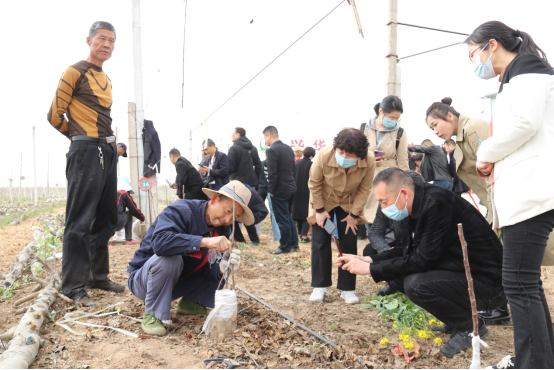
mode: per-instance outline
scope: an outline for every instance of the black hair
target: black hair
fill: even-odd
[[[181,155],[179,150],[175,148],[174,148],[170,150],[169,153],[170,156],[180,157]]]
[[[418,153],[413,157],[414,161],[422,161],[423,159],[423,155],[422,153]]]
[[[373,183],[373,187],[382,182],[386,183],[387,189],[391,188],[391,189],[395,190],[401,187],[405,187],[414,190],[415,188],[414,182],[412,178],[406,173],[400,169],[395,167],[389,167],[379,172],[375,177]]]
[[[278,138],[278,131],[276,127],[272,126],[266,126],[268,127],[264,128],[263,132],[264,136],[267,132],[271,137],[275,138]]]
[[[536,44],[528,33],[513,29],[501,22],[497,21],[490,21],[482,24],[475,29],[464,42],[465,44],[486,45],[492,38],[500,44],[508,51],[520,54],[533,54],[538,56],[547,61],[546,53]]]
[[[379,109],[382,109],[384,114],[390,113],[394,111],[398,111],[403,114],[403,105],[401,100],[398,96],[390,95],[381,100],[383,101],[378,103],[374,106],[374,110],[377,116],[379,116]]]
[[[246,136],[246,132],[244,128],[238,127],[236,127],[235,130],[235,132],[241,136],[241,137],[245,137]]]
[[[208,138],[207,140],[207,144],[206,147],[208,147],[215,146],[215,142],[211,139]],[[203,147],[206,142],[206,141],[205,139],[202,143]]]
[[[421,145],[427,144],[434,145],[434,144],[430,139],[426,139],[422,141]]]
[[[363,132],[358,129],[350,128],[345,128],[339,132],[333,141],[333,146],[335,149],[339,149],[343,150],[348,153],[354,154],[362,160],[366,158],[368,150],[369,145],[368,140],[366,136]]]
[[[243,180],[241,175],[237,173],[236,173],[229,175],[229,181],[238,181],[242,183],[243,183]]]
[[[410,170],[404,172],[411,177],[414,183],[417,183],[424,184],[425,182],[424,178],[418,173],[414,171]]]
[[[449,145],[456,146],[456,142],[452,139],[448,139],[450,140],[445,141],[445,145]]]
[[[434,102],[428,109],[426,113],[426,123],[429,116],[447,121],[448,121],[448,113],[452,113],[454,116],[458,117],[461,115],[451,106],[452,102],[452,98],[447,97],[438,102]]]
[[[306,147],[303,151],[303,156],[307,158],[311,157],[315,157],[316,153],[315,149],[312,147]]]

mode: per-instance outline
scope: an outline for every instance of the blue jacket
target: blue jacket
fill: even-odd
[[[264,201],[258,193],[248,184],[244,184],[248,189],[252,193],[251,198],[247,206],[252,211],[255,220],[254,224],[258,224],[266,218],[269,212],[268,211]]]
[[[207,248],[200,248],[202,237],[211,237],[211,231],[205,220],[205,214],[207,201],[195,200],[177,200],[162,211],[147,232],[129,265],[127,271],[130,273],[142,267],[148,259],[154,255],[163,256],[169,256],[182,255],[185,263],[185,269],[193,269],[194,265],[199,265],[203,258],[195,258],[189,255],[202,251],[202,257],[207,253]],[[218,235],[229,237],[231,233],[231,229],[228,225],[217,228]]]

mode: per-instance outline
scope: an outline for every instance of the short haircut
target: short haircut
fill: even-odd
[[[244,128],[238,127],[236,127],[235,130],[235,132],[241,136],[241,137],[245,137],[246,136],[246,132]]]
[[[243,180],[241,175],[237,173],[235,173],[229,176],[229,181],[238,181],[242,183],[243,183]]]
[[[279,136],[277,128],[274,126],[266,126],[268,127],[264,128],[263,132],[264,136],[266,133],[270,135],[270,136],[274,138],[278,138]]]
[[[445,145],[447,145],[456,146],[456,142],[452,139],[448,139],[450,140],[445,141]]]
[[[398,168],[394,167],[390,167],[383,170],[377,174],[373,182],[373,188],[377,185],[382,182],[386,185],[388,191],[396,191],[403,187],[413,190],[415,189],[414,180],[407,174],[403,171]]]
[[[363,132],[358,129],[350,128],[345,128],[339,132],[333,141],[333,147],[336,149],[340,149],[348,153],[354,154],[363,161],[367,156],[369,144],[368,140],[366,136]]]
[[[180,157],[181,155],[179,150],[175,148],[174,148],[170,150],[169,155],[171,156]]]
[[[418,173],[414,171],[410,170],[404,172],[411,177],[414,183],[417,183],[424,184],[425,182],[424,178]]]
[[[116,31],[113,25],[108,22],[102,21],[95,21],[90,28],[89,32],[89,36],[91,39],[95,36],[98,29],[105,29],[114,32],[116,35]]]
[[[315,149],[312,147],[306,147],[303,151],[303,156],[308,158],[311,157],[315,157],[316,153]]]
[[[207,144],[206,146],[208,147],[215,146],[215,142],[211,139],[208,138],[207,140]],[[202,143],[203,147],[206,142],[206,141],[205,139]]]
[[[423,155],[422,153],[418,153],[413,157],[414,161],[422,161],[423,159]]]
[[[423,140],[421,144],[422,146],[426,144],[430,145],[434,145],[434,144],[430,139],[426,139],[424,140]]]

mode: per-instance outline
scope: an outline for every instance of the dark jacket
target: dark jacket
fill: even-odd
[[[148,120],[144,120],[143,136],[144,156],[144,162],[143,175],[146,177],[150,177],[156,173],[156,167],[158,173],[160,173],[161,159],[161,146],[158,134],[154,127],[153,122]]]
[[[304,158],[296,162],[295,182],[297,189],[294,197],[292,209],[292,216],[293,220],[301,221],[305,221],[308,216],[309,206],[309,200],[310,194],[308,186],[309,175],[312,162],[308,157],[302,157]]]
[[[465,192],[469,191],[470,189],[459,177],[457,174],[456,169],[456,161],[454,157],[454,151],[447,155],[449,156],[448,157],[447,161],[449,161],[448,166],[450,174],[453,179],[453,187],[452,191],[460,195]]]
[[[269,212],[266,206],[264,201],[261,197],[256,190],[247,184],[244,184],[252,194],[249,203],[247,204],[248,208],[252,211],[255,220],[254,224],[258,224],[264,220],[267,216]],[[245,226],[251,226],[250,224]]]
[[[259,183],[257,191],[261,198],[265,200],[267,197],[268,190],[267,169],[266,162],[265,160],[261,162],[262,170],[259,179]]]
[[[464,273],[463,256],[458,231],[458,223],[462,224],[465,237],[468,247],[469,264],[473,278],[487,284],[500,287],[502,283],[502,245],[487,221],[474,206],[461,197],[447,190],[431,184],[415,184],[414,198],[410,220],[410,229],[413,234],[413,238],[410,246],[405,252],[396,248],[371,257],[374,261],[370,266],[370,273],[375,281],[389,281],[412,274],[434,270],[443,270]]]
[[[194,166],[185,158],[180,156],[175,164],[177,173],[175,183],[178,185],[177,196],[183,200],[183,185],[186,199],[198,199],[205,200],[206,198],[202,191],[203,181],[201,175]]]
[[[261,164],[256,147],[252,143],[247,137],[241,137],[236,140],[230,148],[228,153],[229,161],[229,176],[236,173],[241,176],[244,183],[256,188],[258,187],[258,182],[261,172]]]
[[[218,151],[216,151],[215,155],[215,160],[208,174],[208,176],[214,179],[215,183],[212,188],[212,190],[218,190],[222,187],[229,182],[229,160],[226,154]],[[213,158],[210,155],[207,167]]]
[[[268,177],[269,193],[274,195],[278,193],[289,194],[296,192],[295,175],[295,156],[291,147],[285,144],[281,140],[277,140],[266,150],[267,156],[266,163],[268,170]]]
[[[385,216],[381,209],[381,205],[379,203],[375,218],[368,235],[369,240],[373,249],[379,253],[389,250],[391,247],[398,248],[401,250],[408,248],[410,244],[410,237],[409,233],[410,227],[408,218],[400,221],[395,221]]]
[[[409,152],[425,153],[424,157],[421,163],[421,174],[426,182],[435,181],[448,181],[452,182],[445,153],[441,147],[437,145],[433,145],[428,147],[418,146],[408,147]]]
[[[202,238],[213,236],[205,220],[205,216],[207,201],[193,200],[175,201],[162,211],[148,230],[141,243],[140,248],[136,250],[133,258],[129,263],[127,270],[130,273],[142,267],[148,259],[155,255],[162,257],[169,256],[182,255],[185,266],[184,271],[190,271],[200,264],[208,251],[208,248],[200,248]],[[231,230],[230,226],[223,226],[216,229],[219,236],[230,236]],[[217,274],[217,263],[212,266]]]
[[[131,215],[135,217],[141,221],[145,221],[145,216],[141,212],[132,198],[127,191],[123,190],[118,190],[118,202],[117,200],[118,213],[120,214],[124,213],[127,208]]]

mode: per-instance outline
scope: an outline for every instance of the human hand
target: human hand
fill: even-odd
[[[237,271],[240,266],[241,260],[241,251],[238,249],[233,249],[231,253],[226,258],[225,254],[221,261],[219,267],[221,275],[222,274],[228,269],[232,272],[233,272]]]
[[[351,255],[344,255],[341,257],[339,257],[337,264],[344,270],[348,271],[353,274],[358,275],[370,275],[370,263],[362,261],[359,256]]]
[[[484,162],[477,162],[476,164],[477,170],[481,172],[484,176],[490,175],[494,167],[494,163]]]
[[[358,220],[349,214],[347,217],[340,221],[342,222],[346,222],[347,224],[345,232],[345,236],[347,234],[349,229],[352,229],[352,233],[353,231],[354,235],[357,235],[358,224]]]
[[[205,167],[201,166],[198,169],[199,172],[203,174],[207,173],[208,171]]]
[[[375,157],[375,162],[376,166],[381,166],[383,162],[382,157]]]
[[[351,256],[356,258],[366,263],[373,263],[373,260],[368,256],[362,256],[347,254],[339,255],[339,253],[336,254],[336,255],[339,259],[337,262],[338,267],[342,267],[344,263],[344,262],[340,260],[340,257],[345,256]]]
[[[176,183],[173,183],[171,186],[172,189],[178,189],[178,187]]]
[[[330,219],[330,214],[329,216],[328,212],[324,211],[325,212],[317,213],[316,214],[316,223],[323,229],[326,219]]]
[[[218,237],[203,238],[200,246],[210,249],[214,249],[221,253],[229,252],[230,254],[232,251],[232,243],[224,236],[216,236]]]

